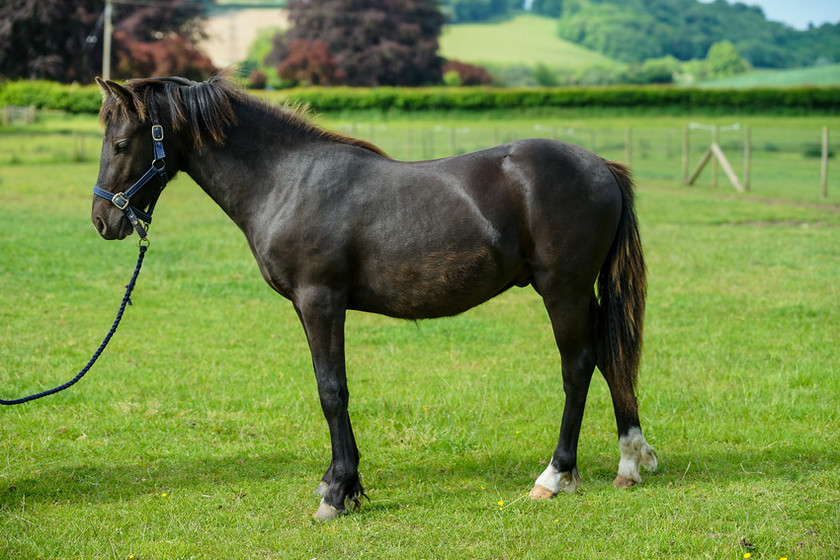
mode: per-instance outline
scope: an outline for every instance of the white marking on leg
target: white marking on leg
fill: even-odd
[[[552,497],[561,491],[568,493],[575,492],[580,483],[580,478],[576,470],[563,472],[556,470],[550,462],[548,466],[535,482],[535,486],[529,494],[531,498],[536,499],[548,498]]]
[[[554,494],[559,493],[560,487],[561,473],[554,468],[550,463],[548,466],[538,478],[535,484],[549,490]]]
[[[646,441],[640,429],[635,427],[630,429],[626,435],[619,438],[619,444],[621,455],[616,482],[616,486],[631,486],[642,482],[639,472],[639,465],[643,465],[649,470],[654,470],[658,463],[655,451]]]

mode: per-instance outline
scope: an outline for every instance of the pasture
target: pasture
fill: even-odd
[[[312,493],[329,458],[329,445],[304,336],[293,308],[263,283],[241,233],[186,176],[169,185],[156,211],[149,253],[123,324],[97,365],[79,385],[47,399],[0,411],[0,558],[242,558],[709,558],[826,559],[840,557],[840,312],[840,210],[835,187],[828,202],[801,193],[803,172],[794,164],[763,172],[775,190],[738,196],[727,186],[678,187],[679,167],[665,166],[658,148],[645,157],[637,153],[639,211],[650,279],[645,347],[639,390],[644,435],[659,453],[660,468],[629,492],[612,488],[618,457],[611,405],[604,380],[594,377],[578,452],[583,486],[578,494],[535,503],[526,496],[556,443],[562,396],[558,357],[540,298],[529,289],[513,289],[487,304],[455,318],[414,323],[355,313],[348,316],[347,343],[351,409],[369,501],[357,513],[322,526],[309,519],[319,500]],[[83,365],[108,328],[137,255],[134,237],[121,243],[101,241],[88,219],[97,163],[95,142],[88,161],[27,160],[30,149],[0,167],[0,390],[6,399],[63,383]],[[383,123],[335,119],[331,124],[379,142],[391,153]],[[562,124],[572,129],[625,130],[627,121],[596,117]],[[486,118],[477,125],[486,142],[496,129],[514,128],[509,119]],[[819,119],[765,119],[777,130],[794,130]],[[96,121],[87,116],[69,127],[94,135]],[[0,140],[25,146],[26,137],[5,133]],[[398,138],[421,122],[406,118]],[[620,145],[598,151],[620,160]],[[444,123],[459,129],[459,116]]]
[[[445,26],[440,39],[441,55],[446,58],[477,64],[517,64],[529,66],[542,64],[552,67],[561,67],[578,69],[590,66],[606,66],[616,63],[605,55],[557,37],[557,19],[538,15],[522,13],[510,18],[491,23],[464,23]],[[500,49],[499,44],[506,47]]]

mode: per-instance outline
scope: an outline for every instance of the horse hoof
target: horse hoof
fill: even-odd
[[[347,514],[347,510],[345,509],[340,510],[322,501],[318,509],[312,517],[317,521],[328,521]]]
[[[613,483],[614,487],[619,488],[630,488],[638,484],[632,479],[620,475],[616,477]]]
[[[321,481],[318,486],[314,492],[317,496],[321,497],[325,496],[329,488],[329,483],[328,485],[325,481]]]
[[[549,499],[554,498],[556,494],[549,489],[538,484],[533,487],[529,493],[529,498],[536,500]]]

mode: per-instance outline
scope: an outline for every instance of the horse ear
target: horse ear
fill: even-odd
[[[99,86],[102,91],[103,94],[106,95],[110,94],[110,89],[107,83],[103,79],[96,75],[95,80],[96,82]]]
[[[104,96],[114,96],[118,102],[124,105],[129,110],[136,113],[137,111],[133,95],[127,89],[115,82],[110,80],[103,80],[96,76],[96,80],[102,91]]]

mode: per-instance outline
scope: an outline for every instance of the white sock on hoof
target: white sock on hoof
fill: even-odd
[[[654,470],[658,464],[658,460],[655,452],[652,447],[648,444],[639,428],[631,428],[626,435],[619,438],[619,444],[621,455],[618,471],[618,477],[630,482],[624,486],[641,483],[641,477],[639,471],[639,465],[643,465],[649,470]]]
[[[580,478],[576,469],[565,472],[561,472],[555,469],[550,462],[549,465],[537,479],[534,487],[529,495],[534,499],[552,497],[561,491],[568,493],[574,493],[580,484]],[[542,489],[548,491],[543,493]]]

